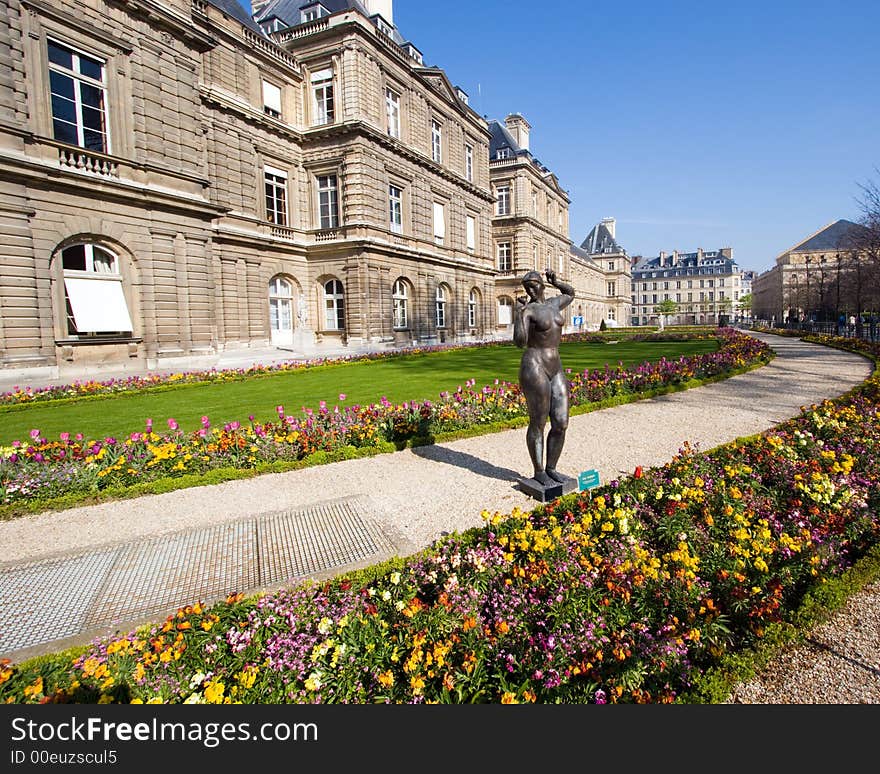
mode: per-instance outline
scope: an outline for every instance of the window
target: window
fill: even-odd
[[[326,10],[317,2],[314,6],[302,9],[301,12],[301,19],[300,23],[304,23],[316,20],[327,14]]]
[[[496,189],[497,207],[497,215],[506,215],[510,213],[510,188],[509,184],[504,186],[500,186]]]
[[[402,198],[403,194],[402,189],[392,184],[389,187],[389,219],[391,231],[395,233],[402,233]]]
[[[435,120],[432,120],[431,125],[431,136],[432,158],[435,162],[442,163],[442,128],[439,122]]]
[[[512,261],[512,250],[510,242],[500,242],[497,247],[498,261],[498,270],[501,272],[509,272],[513,270]]]
[[[91,244],[77,244],[64,249],[61,254],[63,281],[65,292],[66,326],[67,335],[78,337],[93,335],[118,336],[132,333],[133,328],[122,286],[122,278],[117,257],[107,249]]]
[[[607,282],[607,295],[611,297],[616,296],[616,287],[615,282]]]
[[[264,172],[266,219],[275,224],[283,226],[288,225],[287,199],[287,174],[283,171],[266,165]]]
[[[469,295],[468,304],[468,326],[475,329],[476,325],[477,298],[477,294],[475,290],[471,290]]]
[[[503,297],[498,300],[498,325],[509,325],[512,321],[512,317],[513,301],[509,298]]]
[[[272,340],[275,344],[292,342],[293,321],[292,310],[292,300],[293,296],[292,283],[284,277],[276,276],[269,282],[269,296],[270,330]]]
[[[400,138],[400,96],[392,90],[387,88],[386,91],[386,106],[387,128],[387,133],[394,138]]]
[[[465,174],[466,180],[473,182],[473,146],[466,144],[465,147]]]
[[[332,70],[328,69],[316,72],[311,75],[313,98],[314,120],[312,125],[322,125],[334,122],[334,102],[332,78]]]
[[[408,285],[402,280],[398,280],[394,283],[392,291],[393,311],[393,320],[394,328],[399,329],[403,329],[407,327],[408,321]]]
[[[53,40],[48,40],[49,76],[54,138],[58,141],[78,146],[101,153],[110,153],[106,111],[105,66],[102,60],[79,52]]]
[[[466,217],[466,249],[473,252],[476,248],[476,220],[474,216],[468,215]]]
[[[328,229],[335,228],[339,225],[338,208],[338,196],[337,179],[336,175],[326,175],[317,177],[319,200],[319,227],[322,229]]]
[[[281,118],[281,88],[265,80],[262,83],[264,113],[272,117],[277,118]]]
[[[433,206],[434,240],[437,245],[443,245],[445,241],[445,208],[444,204],[438,202],[434,202]]]
[[[612,262],[608,262],[607,267],[608,265],[608,271],[613,272],[614,272],[615,268],[615,264],[612,260]]]
[[[510,148],[506,147],[498,149],[496,153],[496,159],[506,159],[510,157]]]
[[[342,283],[336,278],[325,283],[323,287],[325,312],[325,330],[344,330],[345,326],[344,307],[344,296]]]
[[[446,302],[447,304],[446,290],[444,285],[438,285],[436,292],[436,305],[435,307],[436,315],[435,319],[437,328],[446,328]]]

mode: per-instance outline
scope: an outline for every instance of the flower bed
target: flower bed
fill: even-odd
[[[328,407],[323,401],[317,410],[307,409],[296,415],[288,414],[282,405],[277,407],[277,420],[268,422],[230,423],[214,428],[208,416],[202,418],[202,428],[186,435],[172,418],[160,433],[148,419],[145,428],[124,438],[90,438],[63,432],[58,440],[46,438],[35,428],[29,440],[18,441],[0,451],[0,505],[6,506],[64,496],[83,496],[186,475],[197,476],[220,470],[255,470],[266,465],[298,463],[319,454],[353,453],[474,428],[491,426],[527,416],[525,401],[517,384],[497,381],[478,389],[472,381],[454,393],[441,393],[440,400],[394,404],[384,400],[378,404]],[[765,344],[730,328],[719,332],[721,347],[716,353],[644,364],[635,368],[609,367],[570,375],[572,406],[576,408],[607,399],[681,385],[693,379],[711,378],[769,360],[773,353]]]
[[[669,464],[611,482],[591,492],[567,496],[529,513],[485,514],[485,526],[448,536],[426,551],[392,565],[250,599],[237,595],[209,607],[196,603],[157,625],[96,643],[75,654],[0,667],[0,701],[24,702],[395,703],[450,702],[674,702],[725,655],[760,641],[767,626],[783,619],[811,586],[841,573],[880,538],[880,381],[876,374],[845,398],[818,404],[765,434],[700,453],[685,447]]]

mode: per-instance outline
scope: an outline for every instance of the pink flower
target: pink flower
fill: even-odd
[[[203,428],[206,429],[210,428],[210,423],[209,419],[207,415],[205,415],[201,417],[201,423]]]
[[[69,441],[70,435],[68,432],[63,432],[61,433],[60,434],[60,440],[66,443]]]
[[[276,406],[276,411],[279,417],[283,419],[284,417],[284,409],[283,405],[280,405]]]
[[[345,401],[347,396],[346,395],[345,393],[340,393],[338,398],[340,402],[341,401]]]
[[[35,440],[37,440],[40,436],[40,430],[38,429],[32,429],[30,432],[30,437]]]
[[[178,430],[179,426],[175,419],[171,418],[169,418],[167,422],[168,423],[168,427],[173,431],[174,431]]]

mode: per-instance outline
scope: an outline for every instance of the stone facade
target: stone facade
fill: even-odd
[[[632,325],[682,324],[687,325],[719,324],[725,320],[729,321],[738,314],[738,303],[742,293],[741,271],[733,258],[731,248],[722,248],[716,251],[704,251],[700,249],[691,253],[660,253],[657,257],[636,259],[632,269]],[[662,321],[657,305],[669,300],[677,304],[677,312]]]
[[[271,345],[311,354],[340,345],[388,346],[487,339],[510,335],[498,319],[499,297],[511,298],[522,270],[550,266],[569,279],[568,198],[552,174],[529,161],[490,160],[490,127],[439,68],[424,66],[419,52],[390,26],[391,2],[381,3],[380,16],[363,14],[358,3],[333,3],[341,9],[304,23],[278,24],[268,36],[233,0],[0,0],[8,24],[0,30],[0,229],[4,270],[0,288],[0,368],[54,376],[102,369],[197,367],[219,351]],[[509,180],[513,213],[497,214],[497,186]],[[498,243],[510,238],[515,263],[499,272]]]

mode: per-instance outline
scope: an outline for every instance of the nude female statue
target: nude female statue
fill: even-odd
[[[562,367],[558,349],[564,322],[563,310],[574,300],[574,288],[557,279],[555,273],[548,269],[546,273],[547,282],[560,291],[560,295],[547,299],[544,294],[546,284],[538,271],[528,271],[521,281],[529,298],[519,297],[514,310],[514,343],[519,347],[524,347],[519,373],[519,382],[527,403],[530,418],[527,433],[527,446],[534,469],[534,479],[546,487],[566,480],[556,469],[564,443],[569,417],[569,384]],[[544,462],[544,428],[549,415],[551,427],[546,440],[546,466]]]

